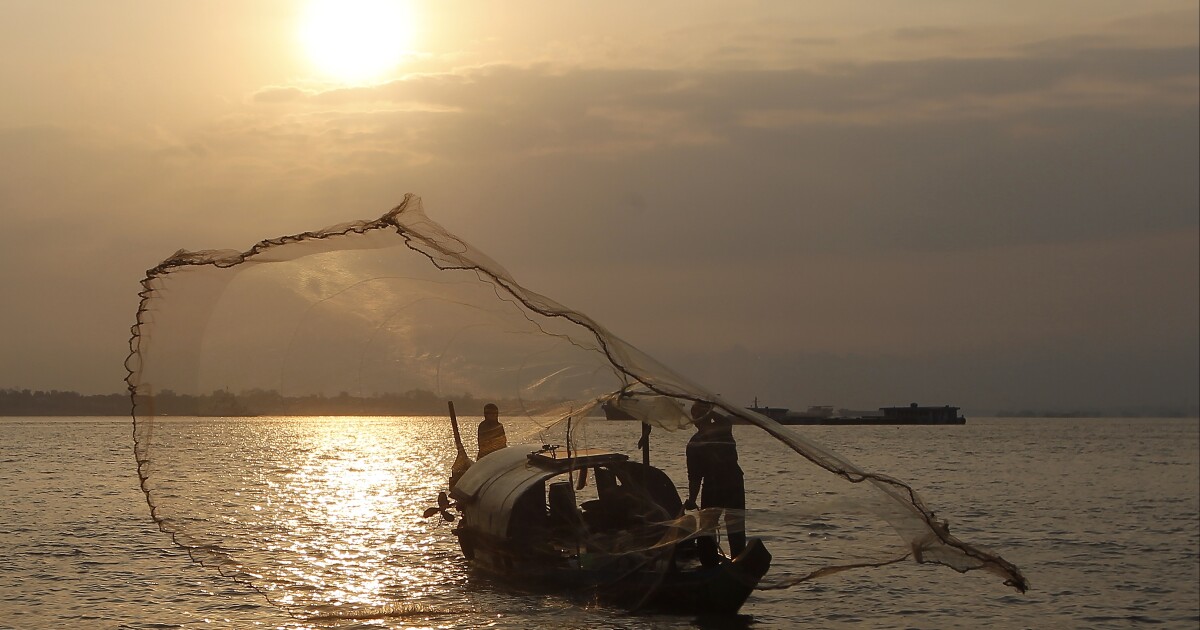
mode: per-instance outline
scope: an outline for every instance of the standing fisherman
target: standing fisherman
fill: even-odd
[[[731,558],[735,558],[745,549],[746,539],[744,516],[745,496],[743,472],[738,463],[736,445],[732,433],[732,420],[714,411],[711,403],[695,402],[690,411],[697,430],[686,447],[689,492],[683,508],[691,510],[697,509],[696,498],[699,493],[702,508],[718,508],[723,510]]]
[[[489,403],[484,406],[484,419],[478,426],[478,449],[477,460],[492,452],[499,450],[507,446],[506,434],[503,426],[498,420],[498,408],[495,404]]]

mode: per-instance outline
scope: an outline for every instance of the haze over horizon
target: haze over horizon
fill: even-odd
[[[357,23],[355,3],[265,2],[154,3],[14,0],[0,4],[0,79],[11,96],[0,103],[0,287],[6,302],[0,313],[0,388],[123,392],[124,361],[142,273],[178,249],[245,249],[259,240],[381,215],[411,191],[422,197],[430,216],[504,265],[523,285],[596,318],[618,335],[732,400],[798,408],[819,404],[859,409],[916,402],[987,410],[1197,408],[1200,395],[1200,6],[1183,0],[948,3],[927,0],[863,8],[834,3],[608,3],[601,7],[535,3],[367,2]]]

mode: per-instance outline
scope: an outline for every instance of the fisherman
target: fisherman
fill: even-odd
[[[495,404],[489,403],[484,406],[484,418],[478,426],[478,451],[476,461],[488,454],[506,447],[507,443],[504,427],[498,420],[498,408]]]
[[[739,465],[736,447],[732,432],[732,421],[723,415],[715,412],[711,403],[702,401],[692,404],[691,413],[696,431],[686,447],[686,457],[689,490],[688,498],[683,505],[686,510],[697,510],[696,498],[699,493],[702,508],[717,508],[723,511],[731,559],[736,557],[745,549],[746,539],[744,518],[745,496],[743,472]]]

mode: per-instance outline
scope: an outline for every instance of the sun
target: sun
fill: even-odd
[[[408,3],[400,0],[310,0],[298,33],[303,47],[318,70],[328,78],[347,83],[359,83],[379,79],[394,68],[409,50],[412,30],[412,22]]]

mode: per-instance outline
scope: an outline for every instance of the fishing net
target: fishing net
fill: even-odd
[[[570,457],[596,448],[625,455],[632,466],[647,459],[673,481],[670,495],[606,518],[634,518],[654,525],[650,533],[603,523],[594,514],[576,528],[577,548],[618,549],[644,570],[663,550],[716,534],[726,555],[730,540],[721,509],[685,510],[681,504],[688,496],[687,445],[696,431],[690,409],[697,403],[712,403],[713,418],[731,419],[746,476],[746,509],[723,510],[765,541],[776,561],[758,589],[783,589],[851,568],[910,561],[942,564],[961,572],[981,568],[1022,592],[1027,582],[1017,569],[997,555],[957,539],[907,484],[861,469],[792,430],[713,393],[626,343],[589,317],[519,285],[501,266],[427,217],[418,198],[410,196],[382,217],[259,242],[248,250],[180,251],[146,273],[127,360],[138,474],[153,518],[196,561],[250,586],[296,617],[368,617],[434,609],[453,604],[469,570],[448,521],[460,506],[442,496],[452,469],[476,460],[476,426],[485,403],[496,404],[509,446]],[[544,511],[567,495],[586,516],[625,464],[567,472],[545,479]],[[449,401],[463,415],[460,426],[451,426]],[[826,535],[793,535],[799,523]]]

